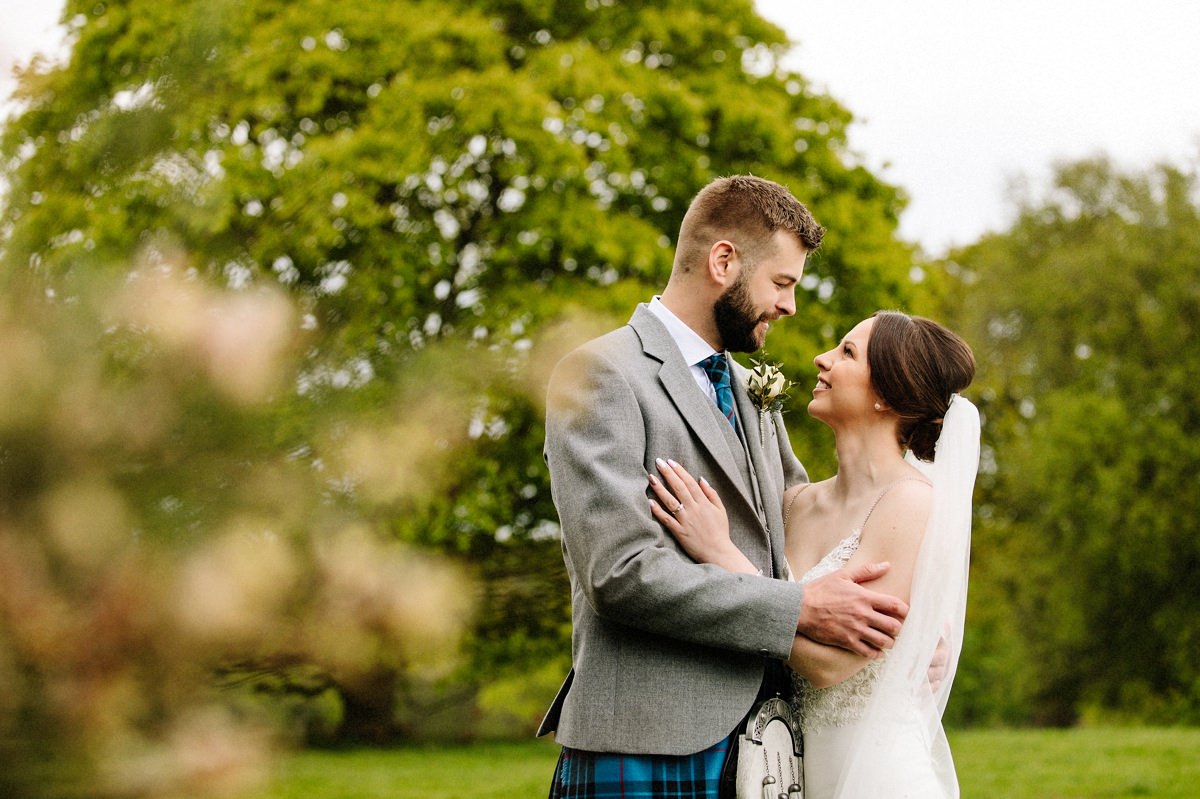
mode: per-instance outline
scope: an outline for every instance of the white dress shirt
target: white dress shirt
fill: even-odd
[[[649,304],[649,309],[662,322],[688,364],[698,385],[708,398],[716,404],[716,390],[710,378],[700,363],[717,352],[705,340],[680,319],[661,302],[660,296],[655,295]]]

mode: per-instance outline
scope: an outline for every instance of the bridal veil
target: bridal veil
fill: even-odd
[[[884,663],[838,783],[836,795],[839,799],[912,796],[928,799],[960,796],[953,762],[941,722],[962,648],[966,599],[972,512],[972,495],[979,461],[980,423],[976,407],[966,399],[956,394],[946,412],[932,465],[907,456],[931,480],[934,489],[930,516],[915,566],[910,599],[910,611],[902,631]],[[936,686],[930,683],[929,666],[942,646],[947,657],[946,671]],[[903,788],[909,777],[918,788]]]

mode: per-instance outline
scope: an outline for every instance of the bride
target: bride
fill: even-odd
[[[975,367],[973,355],[961,338],[933,321],[896,312],[879,312],[858,324],[836,348],[814,359],[819,374],[807,412],[832,427],[836,442],[838,473],[823,482],[793,486],[783,495],[786,553],[792,572],[803,584],[848,565],[888,561],[892,569],[873,586],[909,602],[910,612],[894,648],[869,658],[798,636],[789,659],[804,739],[805,799],[920,798],[958,797],[959,789],[941,720],[962,643],[970,533],[971,497],[979,455],[979,421],[975,406],[957,394],[971,382]],[[649,478],[660,502],[651,501],[652,512],[693,558],[735,571],[759,573],[730,541],[722,500],[704,479],[696,480],[674,461],[659,461],[662,478]]]

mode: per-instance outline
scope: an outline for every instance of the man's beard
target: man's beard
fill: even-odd
[[[742,274],[717,300],[714,305],[714,312],[717,329],[725,349],[734,352],[752,353],[758,350],[762,345],[755,335],[756,326],[763,320],[763,316],[757,312],[750,297],[748,287]]]

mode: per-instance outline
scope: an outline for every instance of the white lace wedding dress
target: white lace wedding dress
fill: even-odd
[[[933,742],[916,701],[889,714],[888,723],[881,724],[877,714],[871,715],[868,727],[867,710],[871,697],[887,659],[885,654],[843,682],[826,688],[817,688],[796,673],[793,678],[804,743],[804,799],[901,799],[945,799],[948,795],[936,772]],[[888,776],[885,791],[858,796],[849,774],[852,758],[870,740],[874,754],[871,770]],[[856,530],[799,579],[805,583],[842,568],[858,548],[860,530]]]

